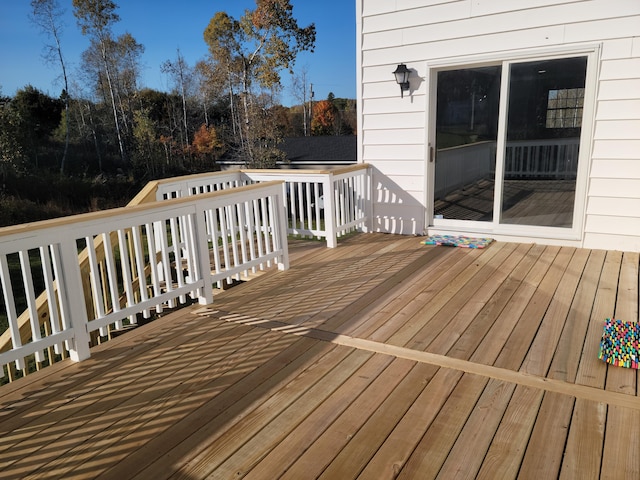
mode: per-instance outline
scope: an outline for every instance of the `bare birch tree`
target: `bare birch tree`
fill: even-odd
[[[69,87],[65,61],[63,56],[61,44],[62,26],[62,18],[64,11],[60,6],[58,0],[31,0],[32,15],[31,19],[51,40],[53,44],[46,44],[44,57],[47,62],[59,62],[61,69],[64,86],[62,97],[64,104],[65,138],[65,144],[60,166],[60,173],[64,173],[69,144],[70,135],[69,124]]]
[[[127,158],[116,101],[116,96],[110,57],[109,45],[112,41],[111,26],[121,18],[115,13],[117,5],[109,0],[73,0],[74,14],[83,34],[92,37],[99,49],[109,92],[115,127],[121,159],[126,163]]]
[[[312,51],[315,43],[315,26],[299,27],[293,15],[293,7],[288,0],[256,0],[256,10],[247,10],[240,20],[236,20],[224,12],[218,12],[211,20],[204,33],[212,58],[227,70],[231,89],[235,86],[239,87],[242,104],[243,121],[240,129],[240,150],[246,163],[255,166],[261,166],[271,162],[277,152],[275,148],[266,145],[277,143],[276,132],[261,127],[260,120],[268,121],[263,106],[257,100],[263,92],[271,92],[280,86],[280,71],[284,69],[291,71],[297,54],[302,51]]]

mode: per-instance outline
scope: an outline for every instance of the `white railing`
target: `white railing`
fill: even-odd
[[[108,326],[116,328],[136,323],[138,315],[150,317],[152,309],[159,313],[166,306],[171,307],[191,299],[207,305],[213,301],[213,286],[275,263],[281,270],[289,267],[282,182],[268,182],[226,191],[176,199],[0,229],[0,285],[8,326],[2,337],[10,336],[10,340],[2,343],[11,347],[0,353],[0,374],[13,363],[19,371],[25,369],[30,358],[38,365],[53,363],[56,356],[69,356],[76,361],[90,356],[90,335],[104,335]],[[25,306],[29,314],[28,325],[20,325],[18,314]],[[36,299],[46,295],[46,315],[38,311]]]
[[[436,155],[435,176],[435,198],[441,198],[453,191],[487,177],[491,178],[495,171],[495,142],[479,142],[467,145],[448,148],[438,150]]]
[[[195,175],[158,181],[156,199],[161,200],[184,197],[277,179],[284,181],[283,190],[283,198],[287,221],[287,230],[289,234],[326,239],[327,247],[336,247],[338,238],[356,230],[366,230],[371,217],[371,199],[370,170],[366,163],[332,170],[238,170]]]
[[[579,138],[567,138],[563,139],[511,141],[507,143],[505,157],[505,178],[510,179],[524,178],[531,179],[575,179],[577,172],[579,145]]]
[[[566,138],[564,139],[509,141],[505,147],[504,173],[505,179],[576,179],[579,148],[579,138]],[[466,185],[472,184],[484,178],[493,180],[495,176],[496,152],[496,143],[487,141],[437,150],[436,160],[435,187],[434,197],[440,198]]]

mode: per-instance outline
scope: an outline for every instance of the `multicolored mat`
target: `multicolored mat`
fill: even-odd
[[[435,245],[450,246],[468,248],[475,248],[479,249],[484,248],[492,242],[493,242],[493,238],[475,238],[463,236],[445,235],[434,235],[429,237],[420,243],[427,245]]]
[[[607,363],[616,366],[635,369],[639,369],[640,352],[639,348],[640,336],[640,324],[636,322],[625,321],[613,319],[606,319],[598,357]]]

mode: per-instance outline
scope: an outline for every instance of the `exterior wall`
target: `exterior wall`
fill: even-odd
[[[508,59],[529,53],[544,54],[547,49],[598,48],[596,95],[592,118],[584,118],[593,134],[588,161],[588,177],[576,200],[585,204],[583,227],[573,240],[527,237],[520,240],[568,244],[587,247],[640,251],[640,1],[634,0],[356,0],[358,23],[358,62],[360,123],[358,160],[374,166],[374,230],[408,234],[424,234],[428,227],[425,223],[430,194],[428,190],[429,87],[429,65],[487,59]],[[400,99],[400,91],[391,73],[399,63],[404,63],[413,71],[410,90]]]

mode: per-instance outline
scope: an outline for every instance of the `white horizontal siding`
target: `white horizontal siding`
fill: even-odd
[[[419,145],[424,149],[425,139],[425,132],[424,128],[414,129],[405,128],[407,129],[366,130],[364,133],[363,145],[411,145],[409,144]]]
[[[597,178],[604,179],[614,179],[622,177],[628,179],[640,179],[640,163],[637,159],[625,160],[612,160],[594,159],[592,165],[591,176],[592,180]]]
[[[640,119],[640,99],[626,99],[622,100],[598,101],[596,118],[601,121],[612,120],[631,120]]]
[[[394,97],[383,98],[367,99],[363,101],[363,111],[364,115],[377,114],[383,114],[390,111],[397,113],[408,112],[422,112],[424,116],[425,108],[425,101],[424,96],[415,96],[412,98],[407,98],[406,101],[401,101],[400,96],[400,92],[397,84],[393,84],[396,86]]]
[[[640,160],[640,140],[634,139],[629,140],[597,140],[594,142],[593,157],[595,159],[619,159]]]
[[[594,135],[594,139],[599,140],[608,139],[613,140],[628,139],[632,139],[640,140],[640,120],[617,119],[615,120],[603,120],[599,119],[597,123]],[[640,152],[635,153],[640,154]]]
[[[389,181],[389,188],[387,188],[383,182],[379,182],[376,184],[378,188],[375,198],[378,203],[407,203],[407,201],[389,201],[397,192],[398,187],[402,188],[403,194],[399,197],[411,198],[411,203],[423,203],[419,195],[424,187],[421,182],[421,180],[417,174],[411,176],[393,175],[385,175],[385,179]],[[382,192],[391,192],[389,193],[384,193]]]
[[[598,41],[620,38],[631,37],[638,34],[639,21],[637,12],[629,12],[628,16],[606,19],[607,20],[592,21],[575,24],[566,25],[566,33],[565,42],[570,43],[575,42]],[[640,2],[627,2],[627,4],[638,6]]]
[[[606,100],[619,100],[640,99],[640,78],[633,79],[625,78],[626,79],[608,80],[600,81],[600,88],[598,98],[599,101]]]
[[[586,231],[590,233],[607,234],[613,234],[621,236],[632,236],[640,239],[640,217],[634,217],[610,215],[589,215],[587,218]],[[607,248],[605,245],[600,248]]]
[[[382,231],[392,233],[409,235],[420,234],[424,231],[424,216],[425,206],[422,200],[424,187],[421,182],[424,177],[424,163],[398,161],[396,166],[408,173],[414,171],[413,175],[398,173],[401,169],[386,168],[390,163],[377,165],[373,177],[373,199],[374,231]]]
[[[393,28],[380,29],[381,32],[400,30],[403,34],[403,45],[466,38],[475,38],[487,35],[492,35],[557,26],[571,28],[567,35],[580,35],[581,30],[593,24],[593,19],[598,18],[597,24],[605,33],[610,31],[603,22],[615,21],[618,26],[621,21],[633,28],[632,16],[629,22],[629,15],[640,15],[640,1],[633,5],[613,4],[605,11],[595,2],[585,2],[577,10],[575,4],[554,5],[549,7],[517,11],[481,17],[461,15],[456,12],[450,12],[452,20],[440,18],[437,13],[431,14],[427,11],[424,16],[431,20],[423,24],[415,27],[415,15],[419,15],[418,11],[406,12],[401,22]],[[568,37],[564,41],[574,41]],[[593,31],[589,38],[593,40]],[[437,19],[437,24],[432,20]]]
[[[527,11],[534,10],[541,7],[552,6],[559,6],[559,4],[568,4],[585,3],[581,0],[566,0],[562,2],[557,0],[476,0],[472,2],[472,14],[475,16],[490,15],[494,15],[516,10]],[[581,4],[579,8],[583,8]]]
[[[611,196],[609,197],[591,197],[587,209],[587,214],[595,216],[637,217],[640,210],[640,198],[622,198]],[[616,192],[611,192],[613,196]]]
[[[468,18],[471,14],[471,6],[469,1],[460,1],[403,10],[397,10],[384,15],[379,15],[363,18],[363,31],[365,34],[382,31],[399,30],[415,27],[417,18],[421,25],[428,25],[440,24],[457,20],[463,18]]]
[[[600,80],[611,80],[632,79],[636,79],[640,78],[640,58],[622,58],[624,59],[607,60],[602,62],[602,66],[600,74]]]
[[[403,159],[404,160],[424,162],[425,156],[425,149],[424,145],[409,144],[401,146],[393,145],[364,145],[364,155],[369,159],[375,161],[379,161]]]
[[[452,59],[459,56],[476,55],[485,55],[491,52],[556,46],[564,43],[564,26],[555,26],[553,27],[543,27],[532,30],[509,32],[481,37],[471,37],[459,38],[423,44],[415,44],[375,50],[367,50],[363,52],[363,65],[391,65],[402,62],[407,63],[411,68],[411,62],[422,62],[426,57],[433,60]]]
[[[452,64],[464,61],[509,58],[513,55],[535,54],[560,48],[579,49],[600,45],[600,61],[594,118],[585,120],[593,129],[593,137],[582,144],[590,146],[585,223],[582,235],[584,246],[595,248],[614,248],[606,243],[619,236],[621,249],[640,250],[640,0],[462,0],[458,1],[418,0],[361,0],[363,4],[361,28],[361,117],[362,160],[372,164],[381,176],[388,176],[388,184],[378,183],[388,197],[393,188],[406,189],[398,197],[406,195],[415,200],[410,213],[403,210],[407,203],[382,202],[373,212],[384,217],[377,225],[389,224],[392,220],[403,223],[416,216],[415,206],[427,203],[427,195],[422,189],[426,183],[426,142],[428,130],[428,67],[432,64]],[[411,92],[401,100],[392,72],[398,63],[404,63],[413,70]]]
[[[615,250],[624,251],[631,251],[636,252],[640,251],[640,237],[636,236],[624,236],[617,233],[606,233],[586,232],[583,244],[583,248]]]
[[[584,246],[590,248],[601,248],[640,251],[640,58],[632,37],[607,42],[603,45],[593,147],[584,236]],[[636,29],[640,22],[636,16],[624,22],[635,21]]]
[[[450,3],[468,3],[468,0],[376,0],[372,1],[364,1],[363,15],[366,17],[394,12],[398,10],[405,10],[418,7],[422,7],[426,5],[436,5]]]
[[[617,198],[640,198],[640,179],[634,178],[620,178],[614,179],[596,178],[592,178],[590,184],[588,194],[592,197],[609,197],[614,196]]]
[[[601,56],[602,55],[602,60],[623,59],[629,58],[634,56],[632,52],[633,48],[633,38],[625,38],[617,39],[611,39],[603,44]]]
[[[425,111],[417,111],[419,112],[403,113],[390,113],[370,114],[364,117],[363,122],[363,127],[364,131],[383,129],[422,128],[424,129],[425,125]]]
[[[425,167],[424,162],[401,160],[389,160],[385,161],[376,161],[376,171],[381,174],[388,177],[411,176],[423,176],[425,173]]]

